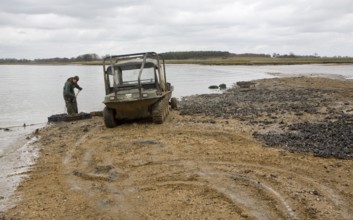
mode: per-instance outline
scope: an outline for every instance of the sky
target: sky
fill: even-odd
[[[89,53],[95,53],[100,56],[152,51],[159,53],[173,51],[203,51],[207,50],[228,51],[232,53],[248,53],[312,55],[316,54],[320,56],[353,56],[353,0],[293,0],[289,1],[275,0],[161,0],[0,0],[0,58],[30,59],[62,57],[70,58]]]

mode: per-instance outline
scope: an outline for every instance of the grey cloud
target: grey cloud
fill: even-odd
[[[16,57],[38,58],[59,56],[66,57],[76,56],[88,52],[95,52],[99,54],[134,52],[148,50],[166,51],[181,50],[226,50],[234,52],[274,53],[272,52],[311,54],[317,52],[321,55],[353,55],[347,48],[352,47],[353,5],[344,0],[339,0],[332,2],[321,0],[304,1],[300,0],[287,1],[277,0],[262,1],[258,0],[182,0],[176,1],[148,0],[104,0],[100,1],[36,0],[1,0],[0,5],[0,31],[4,34],[0,35],[0,52],[2,57],[7,57],[8,51]],[[39,44],[49,49],[36,53]],[[27,48],[22,50],[18,48]]]

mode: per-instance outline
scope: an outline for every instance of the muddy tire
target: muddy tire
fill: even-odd
[[[154,123],[158,124],[162,124],[165,118],[165,116],[163,107],[163,103],[164,102],[160,101],[154,105],[152,112],[152,119]]]
[[[152,111],[152,121],[157,124],[162,124],[167,116],[169,112],[168,100],[167,100],[165,96],[163,99],[159,101],[153,106]]]
[[[178,108],[178,102],[177,98],[173,97],[172,96],[170,103],[171,107],[173,110],[177,110]]]
[[[103,113],[104,123],[107,128],[112,128],[117,126],[117,123],[114,116],[114,110],[110,108],[106,107],[105,107],[103,111]]]

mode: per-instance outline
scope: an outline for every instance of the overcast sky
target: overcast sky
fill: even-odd
[[[285,54],[312,55],[316,53],[321,56],[353,56],[353,0],[293,0],[289,1],[277,0],[167,0],[24,0],[0,0],[0,58],[25,58],[29,59],[42,58],[65,57],[69,58],[88,53],[95,53],[101,56],[109,54],[121,54],[134,52],[153,51],[159,52],[201,50],[220,50],[235,53],[264,53],[269,54],[276,53]]]

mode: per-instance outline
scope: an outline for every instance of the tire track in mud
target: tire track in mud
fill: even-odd
[[[272,188],[278,189],[283,196],[284,194],[287,198],[282,200],[291,200],[297,210],[299,209],[303,209],[301,202],[295,201],[299,198],[291,198],[296,195],[290,195],[296,192],[301,192],[303,191],[310,194],[316,195],[320,201],[314,201],[324,203],[325,207],[331,207],[332,214],[339,219],[351,219],[350,213],[353,211],[349,203],[341,196],[339,192],[323,184],[312,178],[300,174],[275,167],[265,166],[260,166],[248,163],[214,162],[210,163],[215,166],[219,169],[232,174],[228,174],[247,179],[252,182],[258,184],[262,187],[264,187],[276,194],[280,194]],[[287,191],[288,186],[285,184],[286,180],[292,180],[290,185],[291,191]],[[268,174],[272,177],[270,181],[268,180],[267,175],[264,178],[264,174]],[[278,176],[280,176],[282,180],[277,180]],[[249,174],[244,177],[244,172]],[[221,165],[227,168],[217,167]],[[273,188],[268,187],[272,184]],[[228,167],[233,165],[233,168]],[[295,192],[293,188],[297,190]],[[266,185],[263,183],[266,182]],[[304,190],[309,189],[311,190]]]
[[[230,174],[215,169],[210,166],[209,162],[203,161],[201,164],[194,161],[166,161],[162,164],[151,163],[140,166],[157,166],[166,165],[183,167],[184,172],[182,174],[186,176],[184,177],[179,176],[179,179],[174,180],[164,176],[158,176],[156,183],[158,186],[171,185],[183,185],[198,186],[218,193],[222,197],[232,202],[239,216],[246,216],[251,219],[298,219],[296,215],[288,204],[277,191],[255,179],[242,175],[238,175],[234,173]],[[173,173],[173,176],[181,174],[181,172]],[[154,168],[153,170],[158,170],[158,168]],[[258,194],[261,194],[261,198]]]
[[[117,178],[110,178],[107,174],[113,167],[106,170],[107,171],[99,174],[92,172],[92,167],[96,163],[93,158],[97,152],[92,148],[83,147],[82,144],[88,139],[89,135],[85,135],[76,141],[73,147],[67,151],[62,162],[65,168],[65,173],[72,174],[78,178],[73,178],[69,175],[66,181],[72,191],[76,191],[84,193],[88,200],[94,201],[96,202],[92,205],[101,211],[111,213],[109,214],[105,214],[103,219],[115,219],[110,216],[120,216],[119,219],[140,219],[144,216],[135,210],[134,204],[129,201],[131,196],[135,190],[133,187],[121,188],[112,183]],[[82,162],[76,164],[77,160]],[[75,160],[71,159],[75,157]]]
[[[340,192],[320,183],[309,176],[312,175],[313,165],[297,158],[292,159],[289,168],[287,163],[279,164],[275,164],[279,161],[274,160],[272,166],[263,164],[269,164],[266,160],[259,163],[262,165],[257,165],[256,162],[250,163],[247,157],[244,158],[237,158],[238,161],[234,162],[217,162],[211,165],[220,164],[225,164],[232,165],[236,167],[243,166],[245,171],[250,169],[255,172],[258,171],[257,176],[246,174],[247,178],[254,178],[255,181],[262,182],[266,181],[267,184],[271,184],[267,179],[261,176],[273,173],[274,171],[280,174],[276,176],[282,176],[282,181],[277,181],[278,186],[273,186],[273,189],[279,189],[283,195],[286,195],[287,199],[292,200],[292,204],[296,204],[296,210],[301,210],[305,213],[312,208],[310,207],[307,208],[303,207],[302,201],[296,201],[298,198],[293,199],[291,194],[289,194],[282,189],[292,188],[293,186],[284,183],[289,180],[297,187],[297,192],[311,193],[318,194],[316,199],[321,199],[318,201],[310,202],[315,204],[320,203],[324,203],[325,208],[316,210],[319,212],[324,212],[328,207],[333,219],[337,218],[340,219],[349,219],[351,218],[350,214],[353,210],[348,202],[342,197]],[[223,144],[226,145],[234,141],[234,135],[231,130],[226,132],[218,132],[214,135],[208,135],[208,137],[219,142],[219,144]],[[200,136],[202,132],[196,131],[193,136]],[[281,166],[285,166],[286,170],[278,168]],[[208,133],[210,134],[213,132],[208,130],[204,135]],[[296,172],[290,171],[295,170]]]
[[[286,179],[296,180],[296,181],[300,187],[305,188],[313,189],[313,191],[319,191],[315,194],[322,196],[326,196],[324,197],[329,200],[327,203],[332,203],[335,207],[335,209],[341,210],[341,214],[343,219],[350,219],[351,217],[349,213],[352,213],[353,211],[352,207],[345,200],[341,195],[340,197],[340,192],[336,191],[330,187],[326,186],[322,183],[319,183],[317,179],[311,178],[308,176],[309,174],[304,175],[300,174],[305,168],[309,169],[309,165],[302,168],[297,172],[281,169],[277,167],[273,167],[264,165],[259,166],[254,164],[246,163],[238,163],[216,162],[212,162],[212,164],[221,165],[225,165],[228,167],[230,164],[242,169],[244,172],[251,168],[255,172],[261,171],[262,173],[266,173],[271,175],[275,172],[277,176],[282,176],[282,179],[288,178]],[[277,185],[283,183],[283,181],[276,181]],[[262,174],[257,174],[258,177]],[[243,172],[240,169],[239,172]]]
[[[334,214],[332,215],[341,219],[349,219],[349,209],[347,203],[335,192],[330,188],[318,183],[306,176],[297,173],[285,171],[277,168],[267,166],[267,167],[250,164],[252,165],[246,164],[241,166],[254,169],[257,171],[259,170],[263,173],[273,173],[274,170],[282,176],[284,177],[292,179],[292,181],[302,188],[310,189],[314,187],[320,191],[320,195],[321,197],[325,196],[328,200],[326,205],[334,207],[332,210],[341,210],[341,212],[336,215]],[[245,180],[254,184],[259,188],[265,189],[276,197],[285,208],[288,215],[291,219],[296,219],[298,218],[291,207],[287,203],[285,200],[277,190],[275,190],[276,188],[281,189],[287,187],[279,182],[278,183],[280,186],[274,188],[264,184],[265,179],[257,177],[257,178],[236,174],[238,178]],[[301,203],[297,201],[295,202],[297,205],[296,210],[301,210],[305,213],[306,212],[305,207],[300,207]],[[296,167],[301,169],[305,169],[310,166],[299,162],[300,165]],[[222,139],[222,143],[226,137],[220,137],[221,133],[217,133],[217,139]],[[244,162],[238,162],[238,164],[242,164]],[[295,200],[290,198],[289,198],[289,200]],[[229,177],[229,174],[225,175]],[[290,197],[287,194],[286,197]],[[184,161],[183,163],[188,164]],[[229,134],[223,133],[227,135]]]
[[[336,196],[340,202],[343,200],[334,193],[321,193],[322,192],[328,192],[327,187],[324,189],[321,185],[316,183],[311,179],[301,176],[296,173],[283,170],[269,166],[261,166],[249,163],[247,164],[241,161],[235,162],[217,162],[207,161],[185,160],[166,161],[159,160],[158,156],[151,161],[141,164],[136,164],[137,161],[133,162],[134,166],[129,168],[131,173],[141,169],[146,171],[146,167],[153,166],[152,172],[156,170],[175,170],[176,166],[180,171],[163,175],[157,176],[156,180],[148,178],[148,172],[143,175],[147,179],[159,187],[176,186],[182,185],[192,188],[196,186],[200,187],[207,191],[212,191],[220,197],[234,205],[229,207],[240,216],[246,216],[253,219],[299,219],[294,210],[305,212],[305,208],[298,206],[298,202],[292,200],[288,194],[281,195],[285,192],[278,190],[287,187],[278,180],[274,184],[267,181],[261,174],[266,173],[275,173],[284,179],[291,176],[291,181],[303,188],[311,188],[308,186],[315,186],[320,192],[320,194],[328,199],[327,205],[339,206],[333,201]],[[131,194],[127,193],[119,193],[119,196],[114,196],[115,203],[124,204],[125,208],[121,208],[120,212],[127,212],[133,205],[127,203],[132,194],[137,194],[137,192]],[[211,136],[209,135],[208,141],[223,143],[233,140],[232,134],[225,132],[218,132]],[[81,153],[81,164],[83,168],[90,165],[92,157],[92,150],[87,150]],[[145,189],[152,186],[149,185],[142,185],[130,180],[134,189]],[[160,143],[151,141],[142,141],[138,142],[134,141],[130,145],[138,143]],[[191,132],[191,135],[198,137],[202,132]],[[191,181],[183,181],[183,179],[191,177],[197,177]],[[158,155],[157,150],[162,148],[152,149],[152,154]],[[248,169],[253,170],[248,173],[241,172]],[[124,147],[129,146],[129,142],[124,142]],[[303,163],[299,165],[303,168]],[[135,212],[140,213],[137,209]],[[151,148],[143,150],[151,150]],[[90,178],[82,178],[87,180]],[[123,187],[120,191],[124,191]],[[170,175],[175,176],[170,178]],[[112,191],[119,191],[115,189]]]
[[[277,191],[274,190],[270,187],[252,178],[244,176],[214,171],[209,166],[201,165],[203,166],[197,165],[198,169],[191,167],[192,172],[190,174],[188,167],[183,166],[184,173],[179,172],[170,174],[168,175],[176,176],[181,174],[186,176],[179,176],[174,181],[173,178],[165,177],[165,175],[159,176],[156,181],[153,181],[152,185],[136,185],[137,188],[141,189],[171,186],[188,186],[192,188],[196,186],[203,189],[208,192],[211,190],[226,200],[231,202],[235,206],[231,206],[239,216],[246,216],[251,219],[298,219],[296,215],[288,204]],[[151,163],[140,166],[140,168],[145,168],[145,166],[154,166],[153,170],[158,170],[157,166],[162,166],[169,165],[174,167],[177,166],[181,167],[186,164],[193,164],[193,161],[183,161],[179,164],[174,161],[171,163],[157,164]],[[258,194],[262,194],[261,198]]]
[[[198,169],[191,167],[192,173],[188,173],[188,168],[184,166],[184,175],[195,177],[189,181],[175,180],[170,180],[161,175],[158,179],[164,179],[156,181],[158,185],[176,185],[180,184],[185,185],[198,185],[205,188],[214,190],[223,197],[227,198],[229,200],[234,204],[239,215],[246,216],[252,219],[298,219],[292,208],[278,192],[269,186],[261,182],[257,179],[242,175],[233,173],[231,174],[218,171],[205,162],[197,165]],[[178,166],[188,164],[193,164],[194,161],[183,161],[179,163],[173,161],[170,163],[166,163],[172,166]],[[162,164],[154,164],[150,163],[149,166],[159,166]]]
[[[344,198],[340,196],[340,192],[322,184],[312,178],[309,177],[310,173],[306,172],[312,170],[312,164],[306,163],[305,161],[297,159],[291,161],[291,167],[286,167],[286,170],[278,168],[279,164],[273,164],[274,166],[252,164],[245,160],[239,159],[240,161],[233,163],[236,167],[243,166],[245,170],[250,169],[257,171],[261,171],[262,175],[264,174],[273,173],[274,170],[282,176],[282,182],[277,181],[279,185],[278,189],[281,189],[286,186],[282,183],[287,179],[289,179],[301,188],[296,191],[302,191],[308,189],[312,189],[311,191],[315,194],[319,193],[320,201],[315,201],[317,202],[326,203],[326,206],[331,207],[330,211],[333,213],[337,212],[336,216],[340,219],[349,219],[351,218],[350,214],[353,210],[348,202],[346,202]],[[224,131],[222,132],[217,132],[216,135],[208,135],[210,137],[220,143],[226,144],[234,141],[234,134],[230,131],[226,132]],[[190,132],[195,134],[192,136],[200,136],[202,132],[196,131],[197,132]],[[265,178],[259,176],[259,173],[256,178],[262,181],[262,182],[266,180]],[[216,162],[212,165],[219,164],[227,164],[227,162]],[[208,131],[207,132],[202,135],[207,135]],[[290,171],[291,170],[296,170],[296,172]],[[208,133],[212,134],[212,130]],[[325,201],[322,200],[324,196]],[[249,176],[246,178],[250,178]]]
[[[267,183],[264,178],[254,177],[249,175],[245,175],[241,171],[237,172],[227,170],[223,171],[216,167],[220,164],[207,161],[195,164],[195,161],[165,161],[158,163],[147,163],[134,168],[144,169],[148,166],[153,166],[153,170],[160,170],[158,166],[171,167],[179,167],[180,171],[163,175],[158,175],[153,183],[158,186],[169,185],[198,185],[205,188],[212,189],[233,202],[236,208],[238,214],[244,214],[255,219],[298,219],[305,218],[306,207],[286,192],[282,191],[288,187],[279,181],[275,183]],[[316,182],[312,179],[294,173],[271,167],[262,167],[250,164],[245,164],[237,165],[237,163],[226,163],[241,169],[253,169],[254,172],[259,171],[267,173],[276,172],[283,176],[283,179],[290,176],[292,180],[299,188],[313,188],[319,190],[321,201],[325,201],[325,205],[338,213],[331,213],[332,219],[350,219],[349,212],[350,214],[349,206],[339,194],[332,189]],[[147,185],[141,185],[137,184],[136,188],[145,188],[151,187],[151,183]],[[263,203],[273,203],[278,205],[266,206],[264,207]],[[235,187],[238,183],[240,186]],[[299,213],[299,216],[295,213]]]
[[[70,191],[81,193],[94,212],[101,213],[108,217],[118,216],[123,219],[173,219],[177,218],[190,219],[210,218],[239,219],[306,219],[310,218],[339,219],[349,219],[352,209],[341,192],[328,183],[320,182],[324,177],[320,177],[315,171],[324,172],[323,168],[315,169],[310,157],[287,153],[283,157],[280,150],[263,148],[237,123],[225,123],[221,120],[216,123],[207,123],[201,118],[191,122],[187,119],[177,124],[173,118],[166,121],[161,128],[156,125],[126,125],[92,136],[97,133],[96,129],[75,139],[71,145],[67,143],[67,151],[63,153],[62,160],[64,177]],[[113,171],[117,178],[106,180]],[[75,175],[75,170],[84,175]],[[321,158],[317,164],[322,165]]]
[[[292,208],[290,206],[277,191],[255,179],[242,175],[222,173],[208,166],[202,166],[201,172],[201,176],[214,186],[219,190],[224,191],[231,197],[233,201],[245,205],[248,211],[257,219],[298,219]],[[257,192],[263,196],[263,198],[259,196],[253,196],[250,188],[254,187]],[[238,182],[243,182],[246,183],[239,187]],[[214,181],[215,177],[222,180],[223,181]],[[274,210],[276,213],[272,212],[268,210]],[[234,184],[234,181],[238,183]],[[267,203],[269,205],[263,205]],[[272,202],[267,202],[270,200]]]

